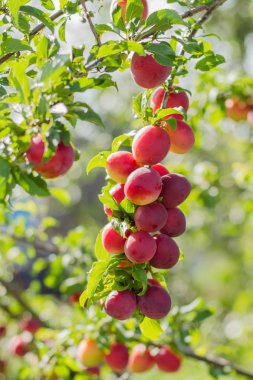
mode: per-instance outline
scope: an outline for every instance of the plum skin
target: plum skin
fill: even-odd
[[[34,170],[40,174],[47,179],[55,178],[66,173],[71,167],[75,159],[74,151],[71,145],[66,145],[61,141],[58,145],[55,152],[49,160],[43,163],[43,158],[45,150],[45,144],[40,134],[37,134],[32,138],[30,147],[26,153],[26,157],[29,163],[34,164]]]
[[[155,202],[149,205],[141,206],[137,208],[134,216],[135,224],[138,230],[140,230],[148,232],[154,232],[162,229],[165,225],[168,217],[168,213],[166,209],[161,203]]]
[[[136,205],[145,205],[153,202],[157,200],[160,194],[162,187],[162,181],[160,176],[158,172],[151,168],[142,167],[137,169],[130,174],[125,184],[125,190],[124,188],[126,198]]]
[[[180,251],[178,246],[174,240],[170,237],[164,234],[159,234],[155,236],[156,243],[157,245],[157,249],[154,256],[153,257],[150,261],[150,264],[154,267],[158,269],[169,269],[173,267],[178,263],[180,256]]]
[[[129,290],[119,291],[114,290],[116,291],[113,291],[107,296],[104,307],[106,313],[112,317],[119,320],[124,320],[130,318],[133,314],[136,308],[136,297],[134,293]]]
[[[105,355],[105,361],[110,368],[111,368],[116,372],[122,372],[126,369],[128,362],[129,356],[128,352],[128,348],[123,344],[115,342],[111,344],[109,353]]]
[[[149,261],[154,255],[156,251],[156,243],[154,238],[148,233],[144,231],[138,231],[131,234],[126,241],[124,248],[124,251],[126,255],[129,260],[135,263],[144,263]]]
[[[128,368],[131,372],[140,373],[145,372],[152,368],[154,364],[154,359],[147,347],[143,344],[137,344],[133,349],[133,350],[130,355],[129,360]]]
[[[167,155],[170,148],[170,139],[168,134],[165,130],[160,127],[151,125],[142,128],[138,131],[133,140],[132,147],[133,155],[135,159],[139,164],[144,165],[154,165],[158,163],[164,159]]]
[[[169,66],[164,66],[158,63],[151,54],[144,56],[140,56],[135,52],[131,61],[131,68],[132,76],[135,82],[140,86],[147,89],[156,87],[160,85],[167,79],[171,72],[172,68]]]
[[[137,297],[138,306],[141,312],[146,316],[152,319],[161,319],[166,316],[169,312],[171,308],[171,300],[169,295],[167,291],[163,287],[150,285],[145,294],[142,296]]]

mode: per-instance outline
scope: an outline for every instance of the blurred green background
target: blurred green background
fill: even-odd
[[[169,155],[164,163],[170,171],[183,173],[193,185],[192,193],[182,208],[187,216],[187,232],[177,239],[186,258],[168,274],[168,284],[174,305],[180,306],[191,303],[197,296],[205,299],[207,305],[215,308],[216,314],[203,323],[199,332],[195,331],[192,344],[200,354],[211,353],[224,356],[239,365],[253,371],[253,276],[253,212],[253,126],[246,121],[235,122],[227,118],[221,103],[216,99],[225,92],[233,91],[232,84],[236,81],[246,88],[247,78],[253,77],[253,4],[251,0],[228,0],[205,27],[203,34],[214,33],[221,38],[210,36],[215,52],[225,55],[226,63],[220,69],[207,74],[200,74],[193,71],[180,85],[190,90],[192,94],[188,119],[196,134],[196,146],[185,156]],[[52,324],[67,327],[82,323],[83,313],[79,308],[68,303],[64,292],[82,291],[87,269],[91,263],[96,234],[107,221],[97,195],[104,183],[104,170],[97,170],[86,176],[85,169],[89,159],[99,151],[108,149],[113,138],[141,125],[135,120],[132,110],[132,99],[140,90],[132,81],[128,71],[113,74],[119,89],[108,89],[104,92],[92,91],[83,97],[101,116],[106,127],[105,131],[82,121],[73,133],[75,143],[81,153],[81,160],[75,163],[68,175],[52,182],[52,187],[57,188],[55,196],[44,200],[32,199],[17,189],[10,212],[0,211],[1,220],[0,247],[1,254],[0,277],[11,281],[23,290],[26,301],[46,320],[50,320]],[[71,45],[91,45],[92,41],[87,26],[81,22],[77,15],[68,21],[67,32],[68,44],[61,46],[64,51]],[[184,363],[182,371],[170,377],[177,380],[209,380],[208,370],[205,365],[188,359]],[[7,346],[11,335],[18,331],[17,322],[11,320],[3,308],[0,314],[0,323],[8,323],[8,334],[0,348],[0,357],[8,358]],[[52,241],[64,252],[59,255],[34,247],[34,235],[45,241]],[[4,287],[0,286],[1,304],[15,314],[22,314],[16,300],[6,295]],[[21,360],[12,358],[6,379],[19,379],[18,370],[26,365]],[[134,376],[132,380],[166,379],[170,376],[153,371],[148,374]],[[97,22],[108,21],[109,1],[104,1],[105,6],[95,15]],[[164,1],[149,0],[150,10],[171,6]],[[238,379],[229,375],[227,379]],[[32,359],[28,354],[27,363]],[[46,295],[40,296],[42,290]]]

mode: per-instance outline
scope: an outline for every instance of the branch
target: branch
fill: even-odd
[[[39,33],[39,32],[45,28],[45,24],[44,23],[40,23],[30,31],[29,36],[32,37]],[[58,10],[58,11],[51,15],[50,18],[53,22],[54,21],[65,13],[64,12],[63,10]],[[8,53],[0,58],[0,65],[5,62],[15,54],[16,53]]]
[[[202,356],[197,354],[193,352],[190,348],[184,347],[185,348],[180,348],[180,351],[186,356],[191,358],[208,364],[222,369],[229,368],[233,369],[237,374],[245,377],[251,379],[253,379],[253,373],[238,367],[238,366],[223,358],[215,358],[209,355],[207,356]]]
[[[201,18],[197,21],[196,25],[200,26],[204,24],[210,17],[215,10],[227,1],[228,0],[214,0],[214,3],[206,8],[206,11]],[[182,64],[179,65],[173,69],[172,73],[168,82],[168,89],[172,87],[178,69],[181,65]],[[166,108],[166,106],[168,99],[170,91],[168,90],[165,93],[161,108]],[[189,40],[193,38],[196,34],[199,29],[199,28],[195,27],[189,34],[187,38]],[[179,55],[184,57],[185,52],[183,47]]]
[[[91,18],[90,13],[87,8],[86,5],[86,0],[81,0],[80,2],[83,7],[85,16],[89,24],[91,30],[94,36],[98,46],[101,46],[102,44],[99,36],[93,23]]]

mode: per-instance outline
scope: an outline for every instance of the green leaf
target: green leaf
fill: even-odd
[[[43,7],[47,9],[48,10],[54,10],[55,8],[55,6],[52,0],[41,0]]]
[[[94,295],[99,284],[106,270],[110,263],[110,259],[107,260],[99,261],[98,261],[94,263],[89,273],[88,280],[87,289],[87,297],[90,298]]]
[[[64,42],[66,41],[65,35],[66,27],[67,19],[65,19],[63,23],[60,26],[58,31],[60,40]]]
[[[15,170],[14,175],[18,184],[27,192],[32,195],[37,196],[45,197],[50,195],[49,190],[48,192],[47,184],[42,178],[38,176],[34,177],[33,173],[29,174],[24,173],[20,171],[16,171]]]
[[[132,274],[135,280],[141,283],[142,290],[139,294],[139,296],[144,295],[146,292],[148,285],[148,283],[147,274],[144,268],[140,265],[134,265],[132,270]]]
[[[153,54],[154,57],[157,62],[162,65],[167,66],[172,66],[174,63],[175,55],[174,51],[168,42],[160,42],[159,44],[149,43],[145,45],[145,49]]]
[[[26,6],[26,5],[20,7],[20,11],[21,11],[31,16],[36,18],[40,21],[47,27],[49,28],[52,33],[54,30],[54,23],[46,13],[39,9],[31,6]]]
[[[121,203],[120,204],[120,205],[126,213],[130,214],[134,214],[135,212],[135,210],[136,206],[125,197]]]
[[[14,53],[22,51],[34,51],[28,42],[19,40],[14,38],[8,37],[0,46],[2,54]]]
[[[146,26],[149,27],[153,26],[158,32],[165,31],[169,29],[174,25],[177,24],[185,24],[181,17],[176,11],[168,9],[165,9],[154,12],[148,18],[146,22]]]
[[[136,18],[141,18],[144,7],[142,1],[140,0],[127,0],[126,15],[126,21],[128,22]]]
[[[112,153],[109,151],[104,151],[102,152],[101,152],[92,158],[89,162],[86,169],[87,174],[89,174],[92,169],[100,167],[104,168],[106,167],[106,163],[107,157]]]
[[[140,329],[144,337],[145,337],[151,340],[158,340],[163,332],[163,330],[159,322],[156,320],[151,319],[147,317],[145,317],[143,321],[142,321],[140,325]]]
[[[41,81],[45,82],[43,83],[51,84],[51,82],[55,81],[62,73],[66,71],[66,65],[68,61],[69,63],[69,56],[67,55],[60,55],[56,57],[55,57],[53,62],[47,62],[44,66],[42,70],[41,77]]]
[[[112,143],[112,152],[114,152],[118,151],[121,146],[126,146],[130,147],[132,143],[133,138],[136,133],[135,131],[131,131],[130,133],[123,134],[114,138],[113,142]]]
[[[10,80],[13,84],[18,92],[23,103],[29,104],[30,90],[29,78],[26,74],[26,71],[28,62],[25,60],[21,60],[17,62],[12,62],[10,65],[11,69],[10,76]]]
[[[120,43],[117,41],[108,41],[100,47],[97,54],[97,58],[103,58],[108,56],[117,54],[121,53],[125,51],[133,51],[139,54],[140,55],[144,55],[144,49],[143,45],[134,41],[121,41]]]
[[[5,198],[7,194],[8,188],[8,182],[11,170],[11,167],[7,160],[4,159],[0,157],[0,201],[3,201]]]
[[[225,62],[225,58],[222,56],[221,55],[212,53],[212,54],[203,58],[199,61],[197,63],[195,66],[195,68],[200,70],[203,71],[208,71]]]
[[[109,258],[109,254],[108,253],[104,248],[103,244],[102,243],[102,233],[103,229],[101,229],[96,239],[95,246],[95,253],[98,260],[107,260]]]
[[[86,104],[87,105],[85,105],[87,109],[85,111],[80,109],[72,109],[73,112],[77,115],[79,119],[83,121],[87,121],[96,125],[100,127],[105,128],[105,127],[101,118],[93,109]]]
[[[19,14],[19,8],[23,5],[27,4],[30,0],[7,0],[7,4],[10,10],[12,16],[14,20],[15,25],[18,29],[19,25],[19,17],[18,12]]]

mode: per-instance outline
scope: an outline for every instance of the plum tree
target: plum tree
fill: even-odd
[[[143,206],[139,206],[136,210],[134,217],[135,224],[138,229],[144,231],[149,232],[153,232],[161,230],[164,227],[168,217],[168,213],[166,209],[161,203],[155,202],[154,203],[147,205]]]
[[[153,202],[157,200],[160,194],[162,186],[162,181],[160,176],[157,171],[151,168],[142,167],[137,169],[129,175],[125,185],[125,196],[132,202],[136,205],[146,205]]]
[[[170,139],[166,131],[160,127],[150,125],[152,126],[142,127],[135,136],[133,140],[132,147],[133,155],[135,159],[139,164],[144,165],[153,165],[158,163],[164,159],[168,153],[170,146]]]
[[[169,269],[176,265],[179,259],[180,255],[180,251],[178,246],[173,239],[168,236],[164,234],[159,234],[155,236],[156,243],[157,245],[157,249],[154,256],[153,257],[150,261],[150,264],[154,267],[160,269]]]
[[[126,239],[125,239],[112,227],[111,223],[108,223],[104,228],[102,232],[102,243],[106,251],[107,251],[112,254],[120,254],[124,252],[124,246]]]
[[[145,294],[137,297],[138,306],[141,312],[146,316],[152,319],[160,319],[165,317],[169,312],[171,308],[171,299],[167,291],[162,287],[158,286],[150,285],[147,290]]]
[[[108,175],[115,181],[120,183],[123,184],[125,183],[130,173],[131,173],[136,169],[138,168],[138,165],[135,160],[132,154],[132,153],[125,151],[119,151],[109,155],[106,162],[106,167]]]
[[[184,215],[182,211],[178,208],[170,208],[172,209],[167,209],[167,219],[165,225],[161,228],[161,232],[168,235],[172,237],[180,236],[181,235],[185,232],[186,226],[186,220]]]
[[[66,173],[71,167],[74,161],[75,157],[74,151],[71,145],[66,145],[62,142],[59,143],[57,147],[55,152],[49,160],[43,163],[43,158],[45,150],[45,144],[40,134],[36,134],[32,139],[31,144],[26,154],[27,161],[34,165],[34,170],[40,174],[45,178],[55,178]]]
[[[194,133],[192,129],[189,125],[184,122],[180,120],[177,120],[177,122],[176,129],[172,129],[169,125],[167,131],[169,135],[170,139],[171,146],[170,147],[171,152],[179,154],[183,154],[189,151],[193,146],[195,142],[195,138]]]
[[[144,231],[139,231],[132,233],[128,238],[125,244],[124,250],[126,255],[129,260],[135,263],[144,263],[149,261],[154,255],[156,251],[156,243],[154,238],[148,233]]]
[[[124,189],[124,184],[118,184],[113,187],[112,188],[109,192],[110,194],[117,203],[118,204],[120,204],[123,200],[125,198]],[[111,216],[113,215],[113,211],[104,205],[104,209],[105,213],[109,216]]]
[[[128,367],[131,372],[139,373],[148,371],[150,369],[154,366],[154,359],[147,347],[143,344],[137,344],[133,349],[130,355],[129,360]]]
[[[111,4],[110,12],[111,16],[111,19],[113,19],[112,15],[117,7],[118,6],[120,6],[121,7],[122,17],[125,22],[126,18],[126,14],[127,0],[113,0]],[[148,11],[148,4],[146,0],[142,0],[143,8],[143,10],[141,18],[142,20],[146,20],[147,19]]]
[[[104,355],[102,351],[99,347],[94,339],[90,338],[84,338],[80,343],[77,349],[77,357],[80,362],[84,365],[88,367],[95,367],[100,364],[103,360]]]
[[[113,291],[107,296],[104,307],[106,313],[112,317],[119,320],[124,320],[130,318],[133,314],[136,308],[136,297],[134,293],[128,290],[123,290],[125,291]]]
[[[232,98],[230,98],[226,100],[225,104],[226,110],[226,116],[236,121],[246,120],[248,114],[249,108],[246,102],[241,101],[241,100],[236,97]]]
[[[167,78],[171,72],[172,67],[168,66],[164,66],[158,63],[150,53],[144,56],[141,56],[134,52],[131,62],[131,70],[134,81],[140,86],[144,88],[150,89],[158,86],[162,84]]]
[[[155,357],[155,361],[158,367],[161,371],[168,372],[176,372],[180,369],[182,361],[182,360],[181,356],[180,356],[174,352],[173,352],[171,348],[167,346],[161,347],[158,353]]]
[[[165,166],[159,163],[154,165],[153,164],[152,168],[157,171],[160,175],[161,177],[167,174],[169,174],[169,172]]]
[[[123,344],[116,342],[115,342],[111,344],[109,353],[105,355],[105,361],[110,368],[114,371],[117,372],[121,372],[125,370],[127,366],[129,357],[128,350],[127,346]]]
[[[177,174],[169,174],[162,177],[162,190],[160,194],[162,198],[162,202],[166,208],[174,208],[184,202],[190,193],[191,189],[191,186],[189,182],[183,175]]]
[[[187,94],[183,91],[175,92],[174,88],[173,87],[170,91],[167,101],[165,105],[165,108],[177,108],[181,107],[183,108],[185,112],[187,112],[189,107],[189,100]],[[150,105],[153,110],[154,114],[155,114],[158,109],[162,108],[163,104],[163,100],[165,96],[166,90],[162,87],[158,87],[153,93],[150,100]],[[173,117],[178,120],[182,120],[183,116],[180,114],[172,114],[170,115],[165,117],[164,119],[166,119],[170,117]]]

